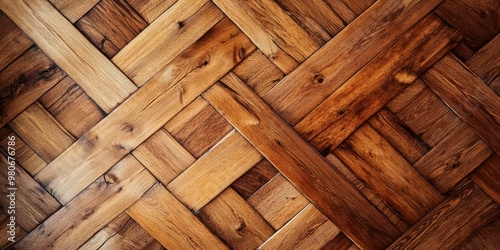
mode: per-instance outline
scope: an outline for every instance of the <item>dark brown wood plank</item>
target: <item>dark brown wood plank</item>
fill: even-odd
[[[478,230],[498,217],[500,213],[500,206],[471,181],[467,181],[461,185],[441,204],[424,217],[420,222],[415,225],[390,246],[389,249],[452,249],[459,246]]]
[[[500,67],[500,57],[497,55],[500,51],[500,34],[499,34],[467,61],[466,65],[478,76],[498,95],[500,95],[500,71],[498,70]]]
[[[438,95],[453,109],[455,113],[471,126],[480,137],[486,142],[500,155],[500,97],[495,94],[492,90],[465,65],[454,56],[450,54],[444,57],[429,70],[424,76],[427,85]]]
[[[500,244],[500,218],[497,218],[495,221],[487,225],[480,230],[473,236],[472,236],[468,242],[460,246],[460,250],[466,250],[489,249],[493,250],[497,249]]]
[[[291,125],[295,125],[309,112],[322,102],[379,53],[428,13],[438,4],[441,0],[404,2],[378,1],[369,9],[319,50],[311,56],[264,97],[265,101],[286,121]]]
[[[337,236],[322,247],[321,250],[347,250],[354,244],[346,235],[341,232]]]
[[[245,199],[247,199],[279,173],[279,172],[270,162],[264,159],[257,164],[243,175],[237,180],[231,184],[231,187],[241,196]]]
[[[480,187],[498,203],[500,203],[500,182],[498,181],[500,178],[500,156],[497,154],[493,154],[489,159],[484,162],[481,166],[474,171],[471,175],[472,180]]]
[[[380,54],[346,83],[338,89],[322,103],[319,105],[294,127],[306,140],[310,140],[313,146],[321,152],[334,148],[388,102],[399,93],[435,62],[455,45],[458,33],[432,14],[422,19],[422,20],[387,49]],[[304,100],[297,102],[302,104]]]
[[[309,145],[291,128],[282,120],[253,92],[232,73],[223,78],[225,84],[216,84],[204,94],[205,98],[234,126],[289,180],[307,197],[331,220],[356,242],[360,246],[370,248],[382,248],[388,245],[399,234],[392,224],[365,199],[352,184],[342,176],[317,152]]]
[[[116,55],[120,51],[114,44],[109,41],[109,39],[102,34],[90,23],[88,19],[82,18],[74,24],[75,26],[90,42],[109,59]]]

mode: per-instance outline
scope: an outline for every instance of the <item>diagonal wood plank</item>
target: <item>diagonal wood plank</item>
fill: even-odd
[[[392,224],[377,210],[339,173],[317,152],[267,106],[262,100],[234,75],[230,73],[222,80],[224,84],[216,84],[204,94],[205,98],[244,136],[288,179],[303,193],[331,220],[352,239],[358,246],[374,249],[386,247],[399,234]]]
[[[118,104],[123,102],[127,97],[137,89],[135,85],[103,55],[66,19],[48,2],[43,0],[23,0],[15,3],[7,0],[2,0],[0,3],[0,9],[6,13],[20,28],[32,38],[43,51],[89,94],[102,109],[108,113],[112,111]]]
[[[450,54],[443,58],[430,69],[424,76],[427,85],[446,102],[448,106],[454,110],[456,114],[469,124],[483,140],[489,144],[499,155],[500,153],[500,97],[495,94],[486,84],[465,65],[454,56]]]
[[[139,90],[123,104],[94,127],[63,153],[35,176],[59,201],[65,204],[99,176],[105,172],[115,163],[154,133],[176,114],[195,99],[225,74],[236,64],[255,49],[252,43],[229,20],[225,19],[212,28],[207,34],[190,48],[178,57],[167,67]],[[197,57],[188,56],[197,51]]]

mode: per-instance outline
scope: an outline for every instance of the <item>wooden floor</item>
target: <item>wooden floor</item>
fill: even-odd
[[[3,248],[24,249],[455,249],[500,249],[500,2],[496,0],[254,0],[0,0],[0,51],[1,229],[0,244]],[[9,228],[15,222],[15,239]]]

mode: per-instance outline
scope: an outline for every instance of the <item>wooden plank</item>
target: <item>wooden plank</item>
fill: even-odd
[[[118,233],[131,219],[126,213],[121,213],[123,214],[118,215],[115,219],[105,226],[83,245],[78,249],[83,250],[93,250],[97,249],[101,246],[109,239]]]
[[[345,1],[331,0],[324,0],[325,3],[328,4],[331,9],[338,14],[338,16],[342,19],[346,26],[352,22],[360,13],[357,14],[353,12],[353,10],[349,8],[350,7],[343,2]]]
[[[320,152],[330,148],[334,148],[366,120],[380,109],[455,45],[458,34],[439,19],[433,15],[428,15],[387,49],[379,55],[341,87],[319,105],[294,127],[306,140],[311,140],[311,142]]]
[[[29,174],[33,176],[37,173],[48,164],[43,160],[16,134],[7,126],[0,129],[1,147],[4,151],[8,151],[8,136],[16,136],[16,153],[15,157],[17,163],[21,165]]]
[[[494,152],[467,124],[462,123],[448,135],[438,144],[417,162],[413,166],[421,173],[442,193],[446,193],[476,168]]]
[[[500,168],[497,166],[500,166],[500,157],[498,154],[494,154],[489,158],[479,167],[471,174],[471,179],[480,187],[491,197],[498,203],[500,203],[500,184],[498,181],[500,177]]]
[[[321,250],[334,250],[332,249],[339,250],[346,250],[351,246],[354,244],[346,235],[341,232],[340,232],[337,236],[322,247]]]
[[[479,229],[495,219],[500,213],[499,205],[495,202],[470,181],[466,181],[445,200],[444,202],[434,209],[390,246],[389,249],[452,249],[458,247]]]
[[[69,77],[66,77],[40,98],[40,101],[61,125],[68,130],[71,134],[77,138],[81,137],[86,132],[104,118],[105,114],[95,102]]]
[[[36,102],[17,117],[9,124],[13,131],[21,137],[45,162],[49,162],[53,160],[71,145],[75,140],[45,109],[42,105]]]
[[[212,107],[204,99],[200,97],[184,109],[167,123],[164,127],[167,131],[195,157],[199,158],[233,129],[231,125]]]
[[[0,10],[0,12],[0,27],[3,27],[0,30],[0,51],[3,51],[0,55],[0,71],[2,70],[25,52],[34,43]]]
[[[169,134],[162,129],[160,129],[131,153],[164,185],[168,184],[186,169],[194,163],[196,159]]]
[[[319,249],[338,234],[341,231],[316,208],[312,205],[309,205],[290,222],[286,225],[262,245],[259,249]]]
[[[175,0],[152,1],[136,0],[126,0],[148,23],[152,23],[155,19],[163,13],[169,8],[177,1]]]
[[[15,186],[18,190],[7,190],[7,187],[10,187],[8,179],[9,175],[7,170],[9,165],[6,151],[0,150],[0,165],[2,169],[0,183],[3,188],[0,193],[4,198],[0,200],[0,206],[9,216],[15,216],[17,225],[28,231],[32,230],[60,208],[62,206],[21,167],[16,160],[15,169]],[[14,193],[15,205],[11,206],[11,197],[8,196]],[[18,155],[14,155],[14,159],[16,159]],[[12,146],[17,149],[17,146]],[[14,212],[9,212],[11,210]]]
[[[399,234],[388,220],[379,212],[342,176],[317,152],[311,147],[291,128],[272,111],[264,102],[233,74],[228,74],[223,80],[224,84],[216,84],[204,94],[205,98],[243,135],[300,191],[331,220],[356,242],[362,247],[373,248],[382,248],[389,244]]]
[[[440,3],[440,0],[422,1],[417,0],[406,2],[396,2],[378,1],[369,9],[315,53],[298,68],[283,80],[264,97],[266,102],[291,125],[295,125],[303,117],[322,102],[373,58]],[[291,100],[301,100],[296,102]]]
[[[500,97],[495,94],[492,90],[485,85],[483,81],[479,78],[466,66],[451,54],[444,57],[431,68],[424,76],[427,85],[438,95],[453,109],[455,113],[471,126],[479,136],[493,148],[496,152],[500,154]]]
[[[115,217],[123,212],[133,203],[137,200],[149,189],[153,186],[156,180],[133,156],[128,156],[118,163],[107,173],[98,179],[89,186],[78,196],[42,223],[20,242],[16,244],[16,248],[24,249],[28,249],[32,246],[37,246],[43,249],[53,248],[58,249],[76,249],[83,244],[103,227],[112,221]]]
[[[441,202],[445,198],[377,132],[369,125],[367,124],[361,127],[334,151],[335,155],[347,165],[353,173],[357,176],[371,189],[403,216],[410,225],[414,224]],[[358,164],[348,159],[357,155],[365,160],[367,165]]]
[[[57,9],[59,11],[69,20],[73,23],[77,21],[79,19],[86,13],[94,7],[100,0],[81,1],[77,0],[49,0]]]
[[[14,242],[10,241],[7,237],[4,237],[0,238],[0,247],[2,247],[2,249],[11,249],[14,244]],[[27,234],[26,230],[19,226],[16,226],[15,229],[16,236],[15,240],[18,241],[22,240]],[[6,217],[0,221],[0,230],[2,230],[2,232],[6,232],[10,230],[10,226],[6,225],[10,222],[10,218]]]
[[[396,149],[412,164],[413,164],[429,151],[429,147],[423,141],[403,124],[396,116],[396,115],[387,109],[382,109],[373,116],[368,122],[374,128]]]
[[[217,145],[171,182],[167,186],[171,193],[190,209],[194,211],[198,211],[247,171],[262,159],[261,154],[238,133],[233,131],[229,134]]]
[[[259,50],[257,50],[235,67],[232,71],[235,74],[254,90],[258,95],[262,96],[271,89],[285,76],[283,72],[274,64]]]
[[[279,174],[270,181],[252,196],[248,200],[249,204],[264,218],[274,229],[278,230],[295,216],[310,203],[285,177]]]
[[[6,0],[0,1],[0,7],[25,33],[29,35],[40,48],[73,79],[83,88],[86,92],[102,109],[108,113],[127,98],[130,94],[136,90],[136,86],[118,69],[95,48],[84,36],[47,1],[39,0],[25,0],[14,3]]]
[[[241,196],[245,199],[247,199],[251,196],[257,191],[261,188],[280,172],[270,163],[265,159],[257,164],[243,175],[237,180],[231,184],[232,189],[233,189]]]
[[[89,20],[84,17],[75,23],[75,27],[100,51],[109,59],[110,59],[118,53],[119,49],[114,44],[109,41],[109,39],[102,34],[91,24]]]
[[[228,249],[226,245],[220,241],[220,239],[215,236],[187,209],[166,189],[160,183],[149,190],[140,200],[135,203],[127,210],[127,214],[131,217],[152,236],[164,246],[169,249]]]
[[[500,65],[500,59],[497,55],[500,50],[500,34],[499,34],[467,61],[466,65],[478,76],[498,95],[500,95],[500,78],[498,77],[499,73],[497,69]]]
[[[109,39],[118,49],[122,49],[126,45],[140,33],[143,29],[147,27],[147,23],[123,0],[102,0],[84,16],[100,33]]]
[[[30,49],[19,58],[6,68],[0,72],[0,79],[2,79],[2,84],[0,84],[0,97],[2,100],[0,107],[0,127],[2,127],[11,121],[15,117],[31,105],[41,96],[65,76],[65,73],[58,67],[41,51],[36,46]]]
[[[500,244],[500,234],[497,232],[500,232],[500,218],[497,218],[495,221],[487,225],[480,230],[473,236],[472,236],[468,242],[460,246],[460,250],[467,250],[488,249],[493,249],[497,248]]]
[[[256,249],[275,232],[271,226],[241,197],[232,189],[228,188],[203,208],[198,215],[201,221],[227,243],[228,246],[233,249]]]
[[[289,73],[319,48],[319,46],[284,10],[279,7],[279,5],[271,0],[247,1],[239,1],[216,0],[215,3],[253,42],[256,46],[284,72]]]
[[[195,99],[225,74],[236,64],[254,50],[254,46],[235,26],[225,19],[208,32],[205,36],[187,50],[153,79],[83,136],[59,157],[53,161],[35,177],[43,184],[61,203],[66,203],[119,160],[154,133],[176,114]],[[109,134],[116,135],[110,138]],[[68,164],[74,167],[67,168]],[[208,62],[207,57],[212,59]]]
[[[420,92],[427,88],[423,81],[419,78],[418,78],[397,96],[390,101],[386,106],[388,109],[394,113],[396,113],[403,108],[407,106],[412,100],[418,96]]]
[[[207,3],[207,0],[180,0],[167,10],[142,32],[111,60],[139,86],[143,85],[197,40],[218,22],[223,18],[222,12],[211,3]],[[169,46],[164,46],[165,43],[169,43]],[[144,46],[144,44],[149,44],[149,46]],[[172,42],[174,41],[183,41],[181,42]]]
[[[443,102],[437,95],[432,92],[429,88],[425,87],[419,94],[404,107],[398,110],[395,114],[403,123],[429,146],[433,147],[437,144],[448,134],[455,128],[462,123],[461,119],[451,110]]]

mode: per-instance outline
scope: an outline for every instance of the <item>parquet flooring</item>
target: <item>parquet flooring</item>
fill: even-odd
[[[0,0],[0,51],[1,231],[0,244],[3,248],[22,249],[500,249],[500,2],[493,0],[251,0]]]

